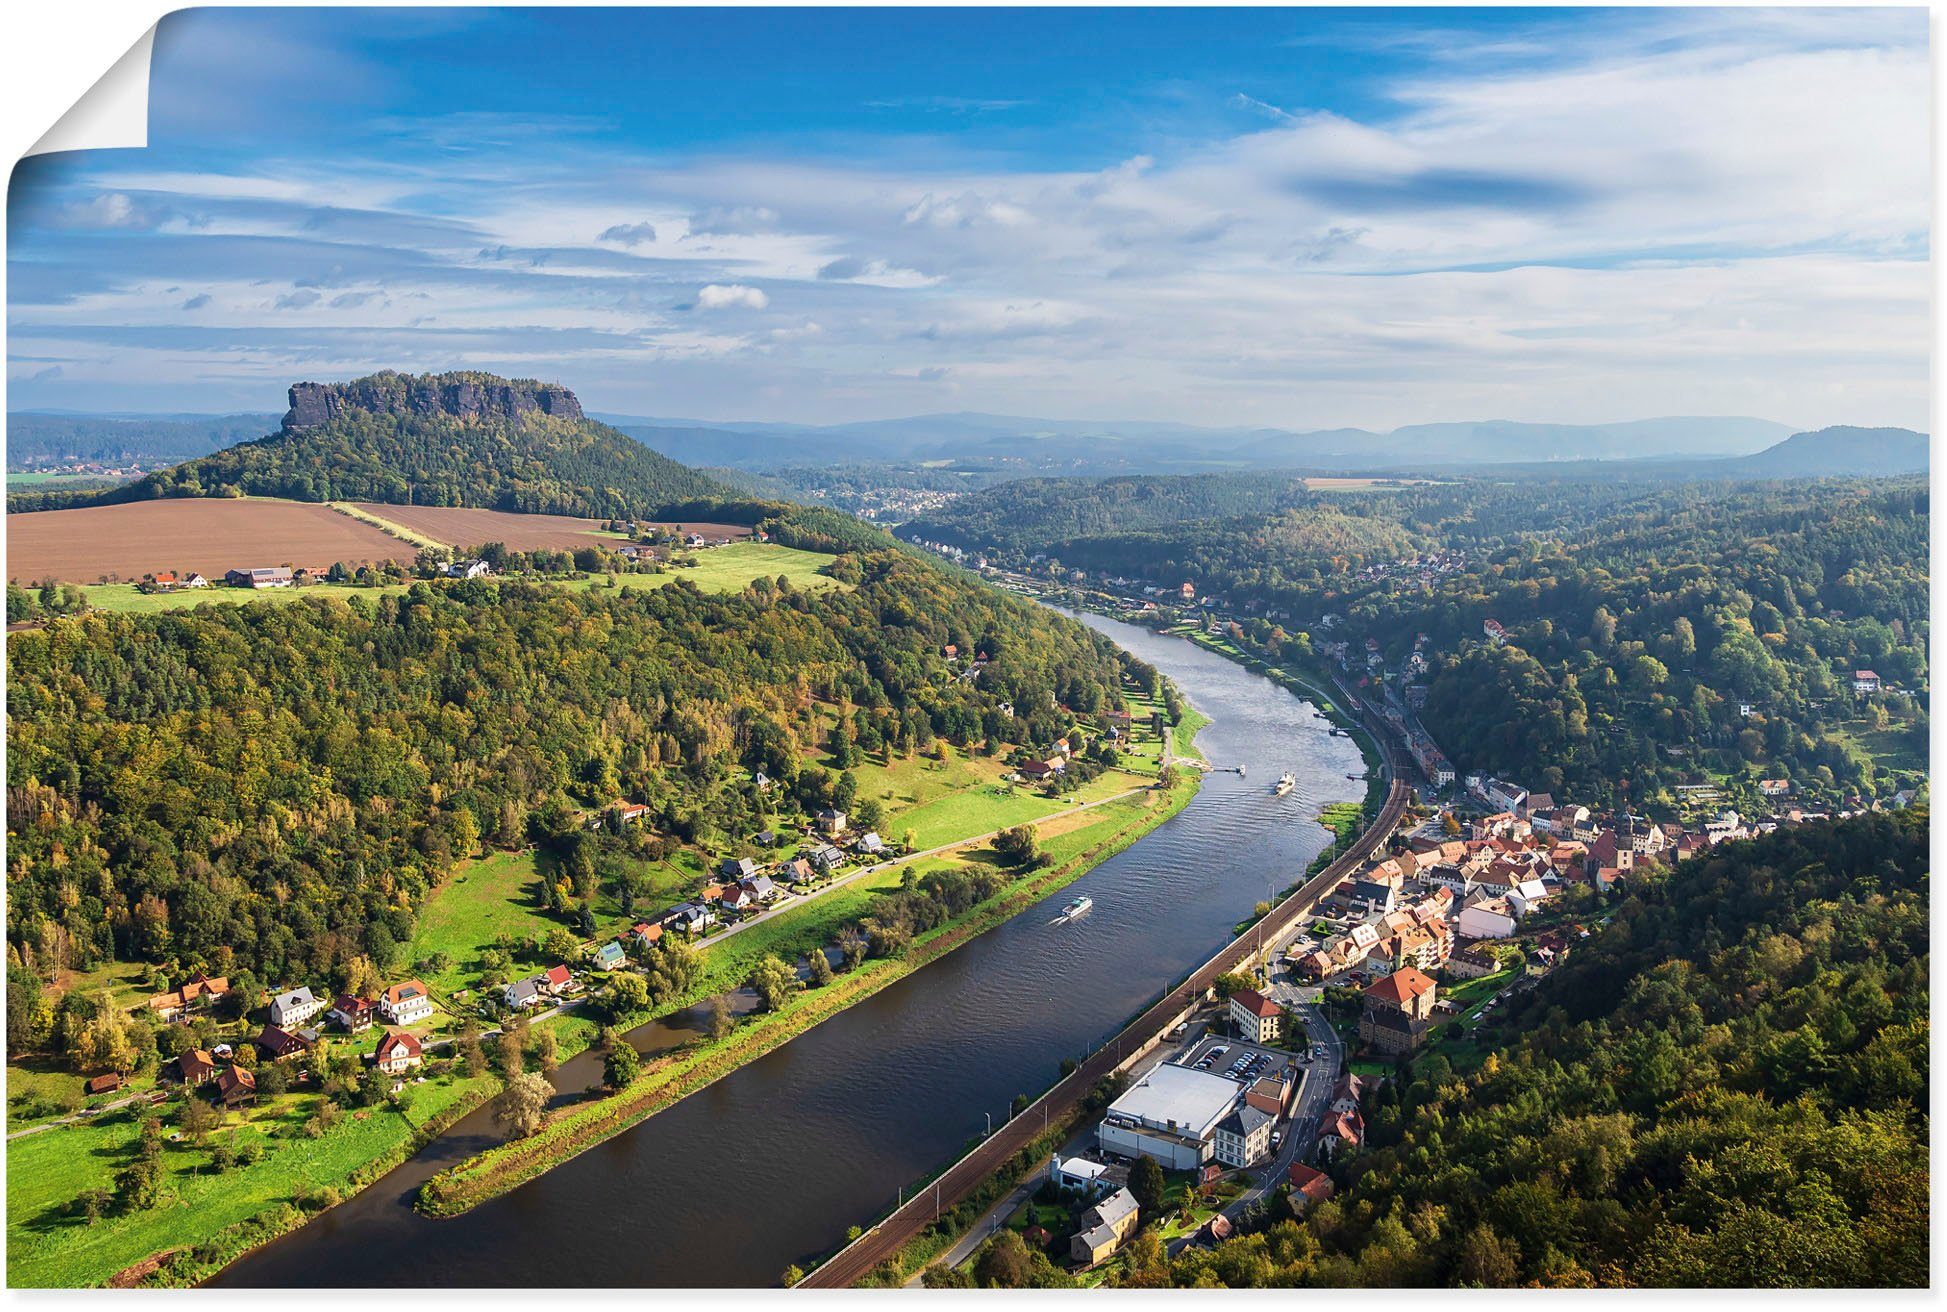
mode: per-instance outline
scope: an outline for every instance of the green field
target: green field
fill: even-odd
[[[312,598],[333,598],[347,600],[355,596],[374,598],[381,595],[404,593],[406,585],[367,587],[345,584],[320,583],[298,587],[255,590],[220,587],[144,594],[135,584],[89,585],[84,588],[89,606],[94,609],[119,613],[150,614],[189,609],[202,604],[245,604],[261,602],[285,603]]]
[[[672,567],[659,574],[596,575],[567,582],[562,586],[589,588],[620,586],[656,588],[682,578],[704,592],[738,592],[759,577],[785,577],[800,591],[818,592],[846,586],[818,571],[836,559],[831,555],[769,543],[739,542],[694,553],[694,566]]]
[[[527,940],[569,922],[548,914],[540,897],[541,872],[537,853],[531,851],[499,852],[465,865],[426,902],[405,957],[415,963],[441,952],[452,962],[444,971],[427,972],[425,979],[442,996],[477,983],[479,953],[504,934]],[[620,933],[635,919],[680,899],[685,887],[695,882],[699,873],[665,862],[645,867],[652,885],[632,918],[624,915],[611,889],[605,887],[595,903],[598,940]]]
[[[259,1141],[266,1151],[259,1162],[218,1175],[209,1168],[209,1151],[186,1142],[164,1144],[165,1201],[152,1209],[104,1217],[91,1226],[67,1212],[84,1189],[109,1187],[133,1155],[138,1132],[135,1119],[126,1113],[13,1140],[7,1151],[8,1284],[17,1287],[64,1287],[98,1285],[153,1254],[206,1242],[225,1227],[292,1200],[301,1190],[344,1186],[358,1169],[406,1146],[417,1128],[472,1090],[470,1082],[436,1079],[414,1087],[405,1113],[375,1107],[363,1116],[351,1112],[318,1138],[307,1137],[301,1128],[319,1100],[310,1095],[285,1098],[262,1110],[230,1115],[216,1136]],[[173,1125],[177,1109],[166,1107],[165,1126]]]

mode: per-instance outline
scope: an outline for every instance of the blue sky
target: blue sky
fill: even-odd
[[[1926,423],[1929,356],[1929,77],[1925,10],[192,10],[166,18],[156,41],[149,149],[76,153],[25,161],[9,190],[9,405],[90,410],[277,409],[290,380],[466,366],[560,380],[599,410],[700,418],[835,421],[957,409],[1305,428],[1489,417],[1588,422],[1679,413],[1751,413],[1794,423]]]

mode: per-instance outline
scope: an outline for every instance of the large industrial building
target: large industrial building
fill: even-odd
[[[1103,1149],[1129,1157],[1150,1156],[1166,1169],[1193,1171],[1213,1157],[1215,1128],[1231,1111],[1240,1096],[1240,1085],[1224,1077],[1168,1063],[1158,1066],[1110,1106],[1097,1134]]]
[[[1194,1170],[1213,1160],[1234,1167],[1249,1165],[1268,1151],[1271,1127],[1290,1108],[1294,1087],[1301,1074],[1287,1053],[1207,1038],[1169,1062],[1154,1068],[1109,1107],[1097,1135],[1103,1151],[1129,1158],[1148,1155],[1168,1170]]]

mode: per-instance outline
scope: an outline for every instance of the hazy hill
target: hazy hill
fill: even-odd
[[[219,416],[99,416],[17,411],[6,416],[6,456],[9,469],[28,470],[85,461],[118,467],[136,463],[146,468],[191,459],[262,434],[276,419],[274,415],[246,414]]]
[[[1743,417],[1666,418],[1601,425],[1558,425],[1492,421],[1413,425],[1385,433],[1353,428],[1322,430],[1198,426],[1147,421],[1045,419],[966,412],[824,426],[696,422],[614,417],[615,424],[654,449],[687,462],[760,469],[825,462],[954,460],[1015,467],[1024,473],[1102,474],[1303,468],[1320,472],[1360,472],[1423,466],[1657,458],[1707,459],[1749,455],[1792,434],[1790,425]]]
[[[1816,431],[1798,433],[1756,455],[1725,463],[1734,476],[1752,478],[1882,476],[1927,472],[1929,465],[1929,436],[1903,428],[1868,428],[1837,426]]]
[[[165,470],[98,497],[92,504],[156,497],[256,495],[309,501],[352,500],[458,506],[604,517],[652,515],[662,506],[729,494],[728,488],[583,415],[578,399],[564,387],[470,372],[415,376],[386,372],[342,384],[298,383],[290,388],[291,408],[278,432]]]

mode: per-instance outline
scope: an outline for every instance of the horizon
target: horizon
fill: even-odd
[[[1644,418],[1792,415],[1788,427],[1928,426],[1931,339],[1928,22],[1911,10],[196,11],[165,17],[155,41],[149,147],[25,159],[10,187],[9,413],[213,415],[268,412],[290,380],[457,367],[563,379],[596,410],[674,423],[840,425],[955,413],[1298,432],[1440,423],[1612,424],[1618,396]],[[1549,414],[1550,419],[1464,420],[1456,414]]]

